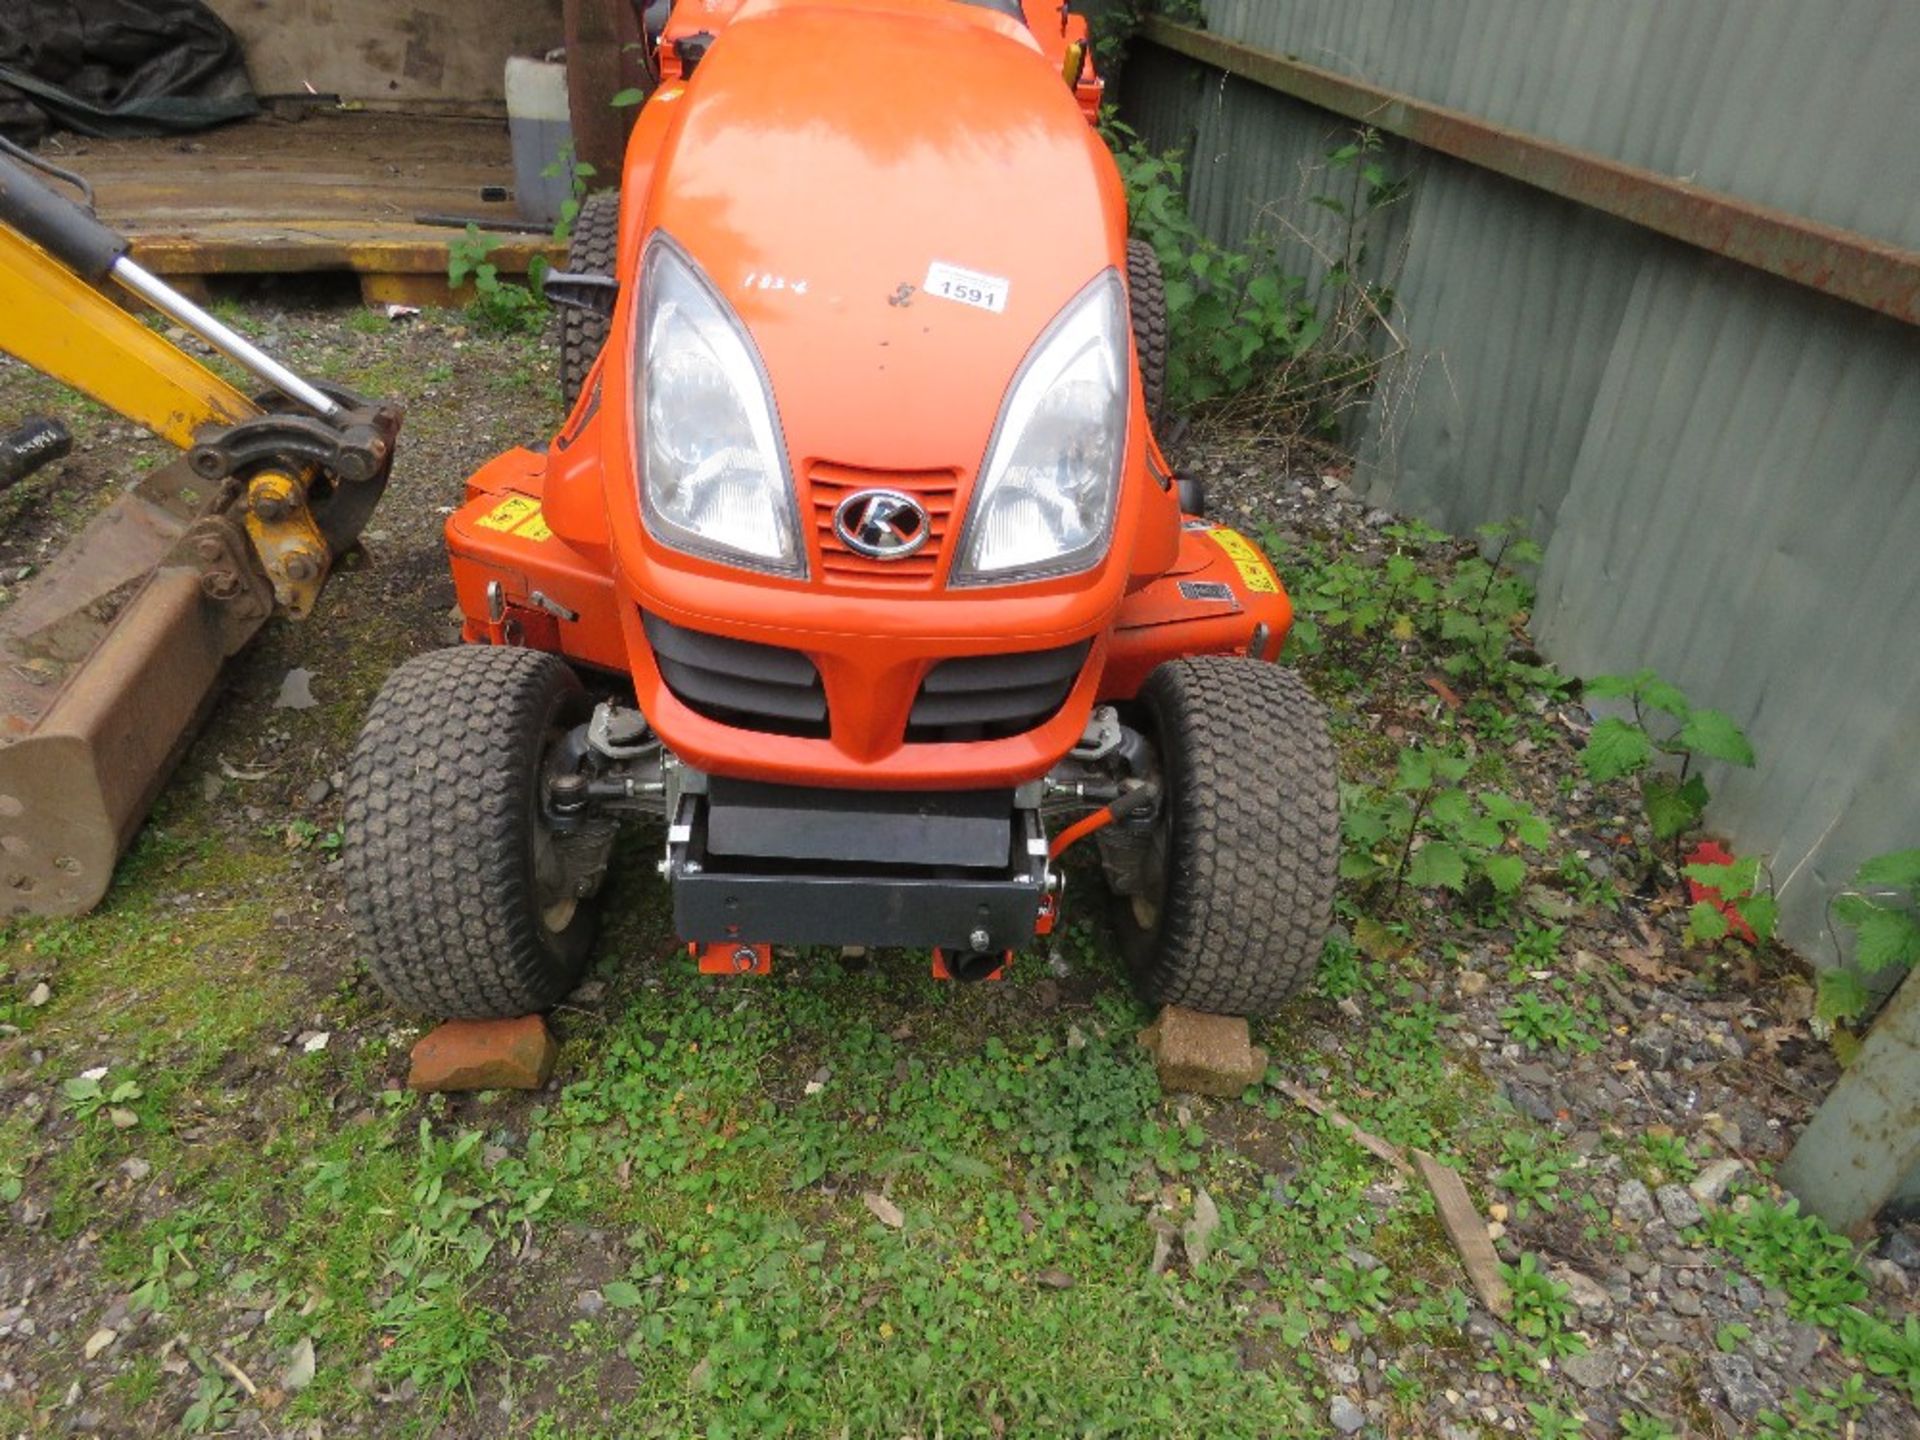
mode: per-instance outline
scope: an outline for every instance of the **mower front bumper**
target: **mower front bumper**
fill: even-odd
[[[1018,804],[1013,790],[950,792],[850,792],[702,778],[711,792],[681,794],[669,833],[668,861],[677,933],[695,943],[893,946],[979,952],[1017,948],[1033,937],[1047,885],[1046,839],[1036,810]]]

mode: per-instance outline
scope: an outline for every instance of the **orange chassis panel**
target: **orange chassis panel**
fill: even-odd
[[[1037,336],[1097,275],[1127,272],[1125,187],[1092,124],[1100,93],[1083,22],[1052,0],[1025,0],[1026,21],[949,0],[679,0],[660,50],[662,82],[638,116],[623,165],[617,275],[632,280],[651,236],[664,232],[696,262],[750,335],[775,405],[805,553],[805,577],[766,575],[670,549],[646,529],[635,489],[637,283],[621,284],[605,350],[568,422],[546,450],[514,449],[479,470],[446,531],[467,640],[532,645],[631,681],[638,705],[670,751],[703,771],[794,785],[879,789],[970,789],[1015,785],[1044,776],[1079,739],[1095,701],[1130,699],[1157,663],[1194,653],[1278,653],[1290,620],[1290,604],[1263,557],[1233,532],[1182,516],[1167,464],[1154,444],[1136,369],[1118,500],[1107,554],[1083,573],[1002,586],[951,586],[957,533],[1010,383]],[[743,730],[695,712],[667,691],[642,628],[642,610],[679,627],[805,653],[821,676],[830,724],[824,738]],[[905,725],[922,678],[942,659],[1049,649],[1086,642],[1090,652],[1075,687],[1051,719],[1009,738],[908,744]],[[851,568],[820,520],[839,492],[909,481],[927,485],[942,536],[929,569]],[[957,304],[925,288],[939,263],[1002,279],[996,307]],[[687,75],[675,43],[713,37]],[[887,195],[884,211],[833,197]]]
[[[615,580],[605,558],[583,553],[552,528],[541,498],[547,456],[518,449],[496,459],[470,479],[467,500],[447,521],[446,540],[467,641],[533,645],[591,669],[630,674],[641,708],[677,755],[702,769],[754,779],[876,788],[968,788],[1020,783],[1043,775],[1076,743],[1091,703],[1130,700],[1157,664],[1186,655],[1248,653],[1257,635],[1261,659],[1277,658],[1291,621],[1291,603],[1264,557],[1235,531],[1199,518],[1184,521],[1175,565],[1125,594],[1111,624],[1078,634],[1008,635],[985,626],[968,634],[877,638],[871,625],[839,635],[711,619],[660,603]],[[668,618],[739,638],[786,645],[809,654],[827,680],[830,699],[912,696],[926,670],[946,656],[1016,652],[1090,638],[1094,647],[1085,670],[1056,719],[1029,733],[1003,740],[907,745],[898,740],[906,719],[882,706],[868,707],[865,724],[821,740],[748,732],[712,721],[683,706],[663,685],[638,622],[641,604]],[[504,612],[498,623],[490,618],[488,589],[497,582]],[[854,596],[857,610],[902,609]],[[880,657],[863,663],[862,650]]]

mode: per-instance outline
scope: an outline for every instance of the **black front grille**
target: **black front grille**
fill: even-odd
[[[1044,651],[947,659],[938,663],[925,677],[910,713],[907,739],[915,742],[999,739],[1029,731],[1052,717],[1069,694],[1090,650],[1090,641],[1067,646]]]
[[[828,734],[827,704],[823,684],[814,663],[800,651],[717,636],[675,625],[642,611],[643,626],[665,684],[675,698],[706,718],[741,728],[771,733],[819,738]]]

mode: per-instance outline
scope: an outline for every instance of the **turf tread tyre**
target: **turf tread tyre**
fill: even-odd
[[[1127,258],[1129,306],[1149,423],[1157,433],[1166,422],[1166,397],[1169,332],[1163,275],[1157,254],[1148,242],[1135,238],[1128,241]]]
[[[543,651],[475,645],[433,652],[411,659],[391,675],[374,701],[348,767],[342,863],[349,909],[377,982],[396,1003],[410,1010],[443,1018],[493,1018],[544,1010],[573,989],[592,942],[592,906],[582,903],[563,930],[549,930],[539,917],[533,875],[535,794],[541,756],[553,728],[581,717],[586,703],[579,681],[564,663]]]
[[[1298,676],[1281,666],[1243,658],[1214,656],[1179,659],[1156,668],[1139,695],[1158,734],[1170,824],[1164,893],[1157,928],[1126,936],[1136,984],[1146,999],[1221,1014],[1267,1014],[1302,989],[1315,975],[1331,920],[1339,853],[1339,812],[1336,759],[1324,711]]]
[[[587,196],[575,218],[569,245],[567,267],[570,272],[614,276],[617,265],[619,190],[605,190]],[[610,330],[609,318],[570,307],[559,309],[559,378],[563,402],[569,412],[577,400],[588,375],[605,344]]]

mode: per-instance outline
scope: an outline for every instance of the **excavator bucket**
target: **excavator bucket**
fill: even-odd
[[[219,516],[198,517],[200,488],[183,460],[151,475],[97,516],[0,617],[0,914],[69,915],[89,910],[106,893],[114,865],[203,717],[223,663],[272,614],[273,591],[254,570],[243,532]]]
[[[113,501],[0,614],[0,915],[72,915],[88,910],[106,894],[113,868],[204,716],[224,664],[278,608],[297,618],[309,612],[333,561],[353,541],[384,487],[400,413],[300,379],[125,258],[125,242],[15,167],[0,161],[0,347],[182,447],[179,460],[146,476]],[[174,346],[102,293],[108,277],[196,333],[289,399],[255,402]]]

